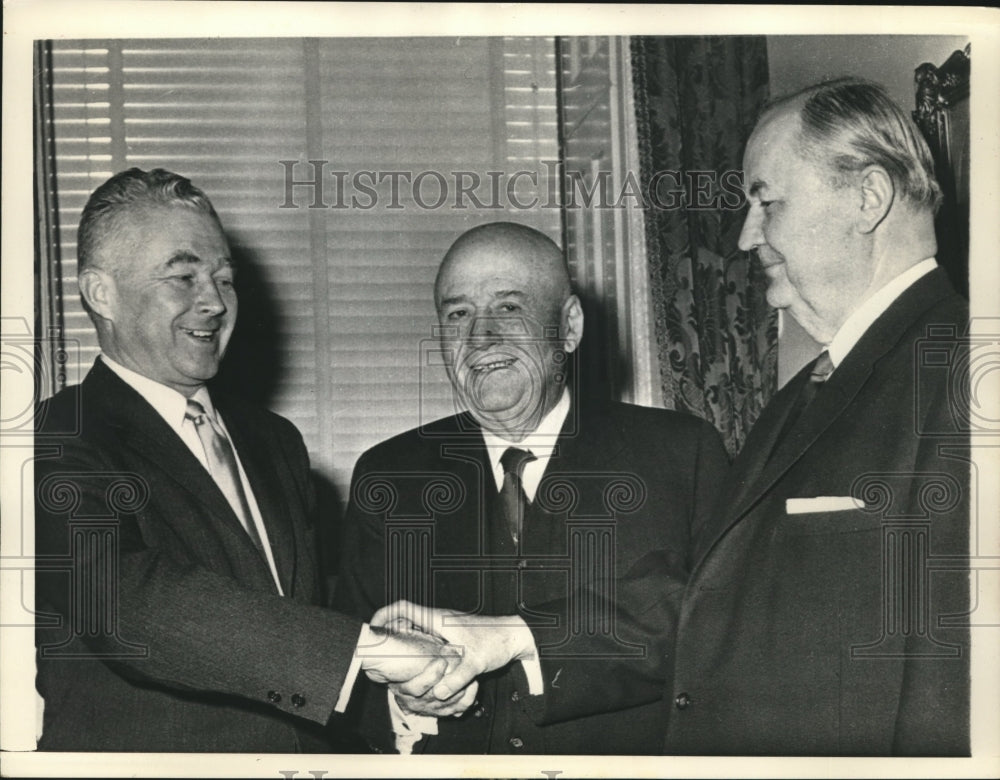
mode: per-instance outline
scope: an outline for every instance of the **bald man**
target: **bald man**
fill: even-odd
[[[713,427],[689,415],[590,399],[574,381],[573,358],[583,334],[583,311],[572,290],[562,251],[544,235],[523,225],[493,222],[460,235],[445,256],[434,284],[442,351],[461,413],[411,430],[374,447],[360,458],[353,477],[338,606],[367,619],[379,608],[403,597],[417,604],[513,618],[525,628],[523,660],[540,651],[546,658],[544,680],[539,665],[515,660],[479,678],[478,701],[463,714],[457,706],[463,691],[438,702],[418,686],[399,686],[387,697],[384,690],[371,690],[362,715],[364,730],[377,749],[448,753],[644,754],[660,752],[666,720],[660,690],[651,687],[634,707],[545,725],[539,694],[569,686],[583,691],[603,685],[603,656],[592,653],[587,640],[594,634],[612,638],[613,652],[633,656],[648,650],[616,634],[616,604],[608,582],[655,547],[666,551],[661,565],[684,581],[689,543],[703,522],[726,467],[726,455]],[[573,675],[560,674],[559,656],[577,657]],[[572,594],[593,587],[588,604]],[[497,642],[506,642],[511,632],[495,632]],[[563,606],[531,608],[556,602]]]

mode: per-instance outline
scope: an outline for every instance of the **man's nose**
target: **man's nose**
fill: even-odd
[[[738,245],[739,249],[743,251],[751,251],[764,243],[762,228],[762,217],[760,213],[760,209],[750,205],[739,236]]]
[[[500,334],[500,329],[496,318],[491,316],[476,316],[473,321],[469,333],[470,340],[481,342],[488,342],[497,338]]]
[[[219,289],[218,285],[212,280],[200,285],[198,289],[197,308],[202,313],[213,315],[218,315],[226,312],[228,307],[222,294]]]

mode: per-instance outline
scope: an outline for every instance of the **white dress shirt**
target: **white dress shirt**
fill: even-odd
[[[919,279],[934,270],[938,266],[934,257],[923,260],[897,276],[864,301],[845,321],[826,347],[835,370],[874,322],[911,286]]]

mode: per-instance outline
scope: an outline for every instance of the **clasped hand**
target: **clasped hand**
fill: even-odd
[[[362,666],[372,681],[388,684],[403,711],[434,716],[460,715],[474,702],[478,688],[476,677],[534,653],[530,632],[519,616],[484,616],[422,606],[406,601],[398,601],[379,610],[371,620],[372,631],[379,639],[378,647],[365,649]]]

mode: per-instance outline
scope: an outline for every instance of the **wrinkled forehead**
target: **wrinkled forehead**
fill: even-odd
[[[202,210],[185,205],[152,203],[133,206],[117,215],[101,246],[101,254],[121,269],[163,263],[180,254],[212,264],[227,264],[231,262],[229,246],[221,226],[214,216]]]
[[[463,248],[449,255],[443,264],[437,279],[435,292],[438,302],[444,296],[459,294],[471,294],[491,290],[518,289],[533,295],[557,287],[559,279],[559,269],[549,260],[523,247],[503,242],[485,242]]]

